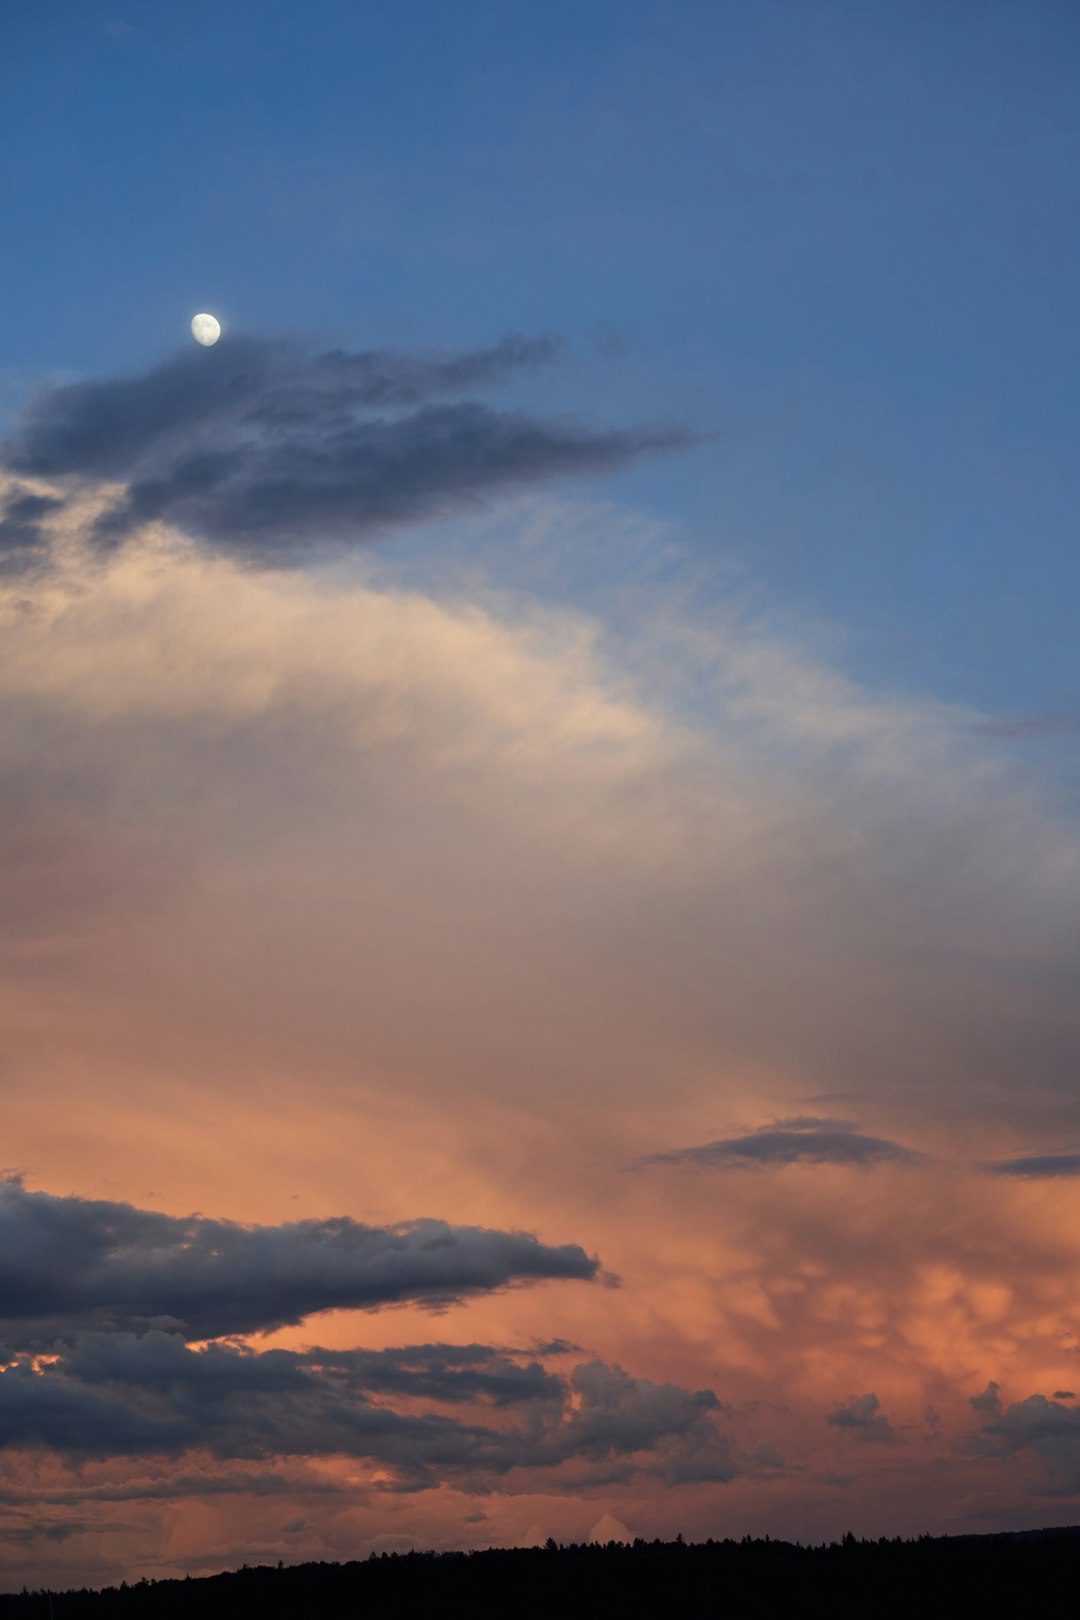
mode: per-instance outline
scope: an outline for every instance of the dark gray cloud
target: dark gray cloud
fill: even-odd
[[[288,562],[298,541],[345,541],[398,524],[453,510],[486,489],[560,475],[609,469],[645,450],[666,448],[679,441],[669,434],[642,432],[592,432],[569,422],[539,422],[519,413],[497,412],[478,402],[425,406],[406,417],[354,423],[312,441],[279,434],[227,448],[200,449],[176,458],[166,469],[133,479],[126,495],[100,523],[98,533],[104,538],[122,537],[148,521],[164,519],[223,548],[266,561]]]
[[[87,1385],[119,1383],[166,1388],[182,1382],[191,1392],[213,1399],[233,1385],[269,1394],[303,1387],[308,1369],[317,1368],[368,1394],[430,1399],[447,1405],[484,1400],[501,1407],[536,1400],[561,1400],[566,1383],[534,1360],[524,1361],[503,1350],[479,1344],[460,1346],[435,1343],[374,1351],[368,1349],[244,1352],[232,1344],[213,1344],[191,1353],[180,1335],[152,1331],[142,1336],[126,1333],[82,1334],[65,1350],[65,1368]]]
[[[971,729],[979,735],[1006,740],[1019,740],[1038,737],[1067,735],[1080,732],[1080,714],[1059,713],[1055,714],[1040,714],[998,719],[989,719],[975,723]]]
[[[367,1226],[345,1217],[253,1228],[197,1216],[178,1218],[124,1204],[30,1192],[17,1181],[0,1182],[0,1337],[18,1350],[85,1328],[170,1327],[191,1340],[254,1332],[299,1322],[314,1313],[337,1308],[369,1309],[410,1300],[438,1306],[481,1292],[543,1279],[596,1277],[599,1263],[577,1245],[547,1246],[530,1234],[451,1225],[433,1219],[386,1227]]]
[[[568,1382],[577,1401],[567,1420],[551,1431],[540,1451],[552,1462],[583,1459],[594,1465],[585,1482],[593,1485],[618,1482],[632,1477],[636,1465],[610,1466],[644,1450],[655,1454],[645,1471],[669,1484],[725,1482],[739,1473],[728,1438],[716,1427],[714,1419],[724,1408],[713,1390],[690,1391],[682,1387],[633,1377],[619,1367],[595,1361],[576,1367]]]
[[[888,1418],[881,1412],[878,1397],[872,1391],[863,1395],[851,1397],[848,1402],[831,1413],[826,1420],[830,1425],[852,1432],[858,1440],[870,1443],[892,1444],[895,1440],[895,1434]]]
[[[22,568],[40,555],[44,544],[44,533],[40,521],[63,505],[60,498],[17,487],[8,494],[0,513],[0,574]]]
[[[29,1548],[42,1541],[61,1544],[73,1537],[87,1535],[99,1535],[104,1532],[133,1531],[139,1529],[137,1525],[120,1521],[97,1518],[85,1521],[68,1517],[58,1522],[46,1523],[37,1518],[33,1523],[7,1525],[0,1529],[0,1542]]]
[[[666,1164],[685,1164],[727,1168],[785,1165],[804,1162],[860,1166],[869,1166],[884,1162],[914,1162],[920,1156],[892,1141],[863,1134],[848,1121],[807,1116],[783,1120],[741,1136],[718,1140],[704,1145],[651,1155],[638,1162],[643,1165]]]
[[[991,1379],[983,1392],[970,1398],[970,1405],[976,1411],[991,1414],[1001,1412],[1001,1404],[999,1394],[999,1384]]]
[[[294,563],[315,544],[347,544],[394,526],[456,509],[499,487],[561,475],[604,471],[646,452],[670,449],[690,441],[682,430],[649,428],[594,430],[566,418],[544,420],[458,396],[554,360],[560,349],[555,340],[509,336],[491,348],[453,355],[334,351],[312,355],[295,344],[234,336],[209,350],[185,351],[140,376],[90,381],[53,389],[38,399],[0,457],[12,471],[25,477],[122,482],[127,489],[97,523],[97,542],[112,545],[142,523],[162,519],[215,546],[260,562]]]
[[[97,1479],[80,1483],[78,1474],[72,1484],[42,1489],[36,1480],[21,1480],[17,1487],[0,1486],[0,1505],[22,1507],[30,1505],[77,1506],[91,1502],[164,1501],[225,1495],[284,1496],[357,1496],[357,1487],[304,1471],[291,1475],[273,1468],[237,1469],[180,1473],[171,1466],[158,1472],[139,1473],[121,1482]]]
[[[85,381],[56,387],[39,396],[9,444],[6,460],[16,471],[45,478],[77,474],[101,478],[123,478],[137,462],[160,448],[169,451],[190,434],[239,435],[255,424],[325,428],[345,426],[360,408],[412,407],[430,399],[501,381],[516,370],[535,368],[556,358],[560,345],[550,337],[530,340],[510,334],[492,348],[451,356],[376,352],[307,354],[298,344],[236,335],[209,353],[187,348],[142,375]]]
[[[398,1489],[416,1490],[450,1479],[479,1490],[516,1470],[567,1471],[568,1482],[628,1479],[641,1472],[673,1483],[729,1479],[736,1471],[729,1440],[714,1422],[721,1406],[715,1394],[633,1378],[621,1369],[598,1362],[578,1366],[567,1380],[524,1366],[519,1387],[511,1389],[506,1352],[490,1347],[433,1345],[386,1352],[256,1351],[234,1344],[214,1344],[195,1350],[176,1334],[86,1334],[56,1345],[45,1362],[24,1354],[0,1373],[0,1447],[49,1449],[71,1460],[118,1456],[176,1456],[198,1450],[220,1461],[343,1454],[374,1461],[393,1471]],[[504,1412],[516,1405],[529,1415],[500,1427],[434,1412],[399,1411],[384,1401],[389,1376],[395,1397],[454,1405],[466,1397]],[[465,1372],[472,1376],[467,1393],[459,1382]]]
[[[0,1447],[19,1452],[45,1449],[73,1462],[112,1457],[174,1458],[193,1452],[221,1464],[344,1454],[376,1462],[392,1476],[388,1488],[409,1493],[449,1479],[479,1491],[517,1471],[539,1470],[575,1486],[630,1479],[643,1472],[670,1482],[729,1478],[736,1471],[729,1440],[715,1422],[721,1406],[713,1392],[655,1384],[594,1360],[565,1375],[549,1372],[536,1353],[483,1345],[431,1343],[382,1349],[255,1350],[230,1338],[337,1306],[374,1307],[402,1299],[435,1304],[541,1277],[594,1277],[598,1265],[574,1245],[551,1249],[526,1235],[424,1221],[372,1228],[345,1218],[248,1228],[199,1216],[181,1219],[117,1203],[58,1197],[0,1181],[0,1299],[5,1365],[0,1373]],[[555,1339],[546,1348],[561,1359],[572,1347]],[[192,1475],[189,1494],[202,1490],[203,1476]]]
[[[1059,1153],[1057,1154],[1031,1155],[994,1163],[987,1167],[990,1172],[996,1175],[1032,1179],[1043,1179],[1080,1176],[1080,1153]]]
[[[1080,1409],[1067,1407],[1038,1394],[1004,1408],[989,1409],[987,1422],[970,1439],[969,1448],[975,1455],[1013,1458],[1025,1453],[1035,1458],[1042,1468],[1044,1481],[1039,1494],[1072,1496],[1080,1492]]]
[[[310,1352],[324,1368],[342,1371],[360,1380],[366,1390],[378,1395],[409,1395],[455,1404],[485,1399],[498,1406],[561,1398],[565,1381],[547,1371],[539,1360],[520,1361],[510,1353],[475,1344],[463,1346],[432,1344],[374,1351],[365,1349]]]

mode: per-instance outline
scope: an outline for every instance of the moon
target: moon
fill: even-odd
[[[219,322],[211,313],[197,313],[191,321],[191,328],[192,334],[198,343],[204,346],[211,346],[217,342],[221,334],[221,327]]]

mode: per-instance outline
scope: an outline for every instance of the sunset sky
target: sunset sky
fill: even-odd
[[[183,0],[37,3],[6,18],[0,88],[0,1078],[0,1588],[202,1572],[256,1562],[593,1538],[977,1531],[1080,1522],[1080,456],[1080,12],[1067,0]],[[197,311],[223,324],[213,348],[191,341]]]

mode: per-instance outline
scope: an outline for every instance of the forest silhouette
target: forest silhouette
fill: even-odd
[[[984,1614],[1012,1608],[1026,1616],[1063,1612],[1074,1607],[1080,1563],[1080,1527],[971,1536],[860,1540],[848,1534],[841,1541],[809,1546],[769,1538],[733,1540],[576,1544],[461,1552],[374,1553],[360,1562],[257,1566],[195,1579],[142,1580],[100,1590],[37,1591],[0,1595],[0,1616],[79,1620],[83,1617],[197,1617],[202,1620],[251,1615],[392,1617],[397,1620],[461,1613],[484,1616],[725,1616],[918,1616]]]

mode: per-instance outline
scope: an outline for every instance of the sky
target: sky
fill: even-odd
[[[634,1537],[949,1533],[1077,1522],[1080,1490],[1080,657],[1077,642],[1079,19],[1068,3],[634,0],[79,6],[47,0],[7,21],[0,84],[0,1066],[5,1124],[0,1219],[0,1586],[83,1584],[387,1550]],[[220,342],[199,348],[188,324],[203,309],[222,321]]]

